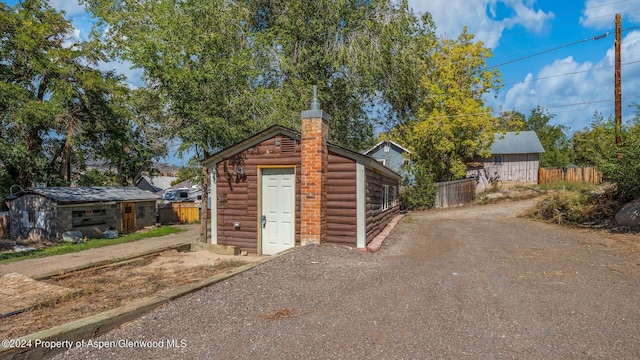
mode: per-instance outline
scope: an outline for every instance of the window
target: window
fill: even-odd
[[[392,187],[391,196],[391,206],[393,207],[397,206],[397,187],[395,186]]]
[[[34,228],[34,227],[36,220],[36,212],[34,211],[23,211],[22,214],[22,226],[25,228]]]
[[[503,160],[502,155],[494,155],[494,164],[502,164],[503,162]]]
[[[388,209],[389,205],[389,187],[388,185],[384,185],[383,187],[382,200],[382,211],[384,211]]]

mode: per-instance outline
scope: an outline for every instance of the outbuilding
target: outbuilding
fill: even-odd
[[[209,168],[212,198],[211,221],[211,242],[215,244],[234,245],[247,252],[267,255],[274,254],[297,245],[316,244],[326,242],[346,245],[363,250],[391,221],[399,210],[398,188],[401,176],[379,163],[376,159],[328,142],[329,117],[321,108],[315,98],[311,110],[303,111],[301,132],[275,125],[205,159],[204,164]]]
[[[155,224],[155,217],[156,203],[159,198],[153,193],[134,187],[44,187],[42,188],[28,188],[18,193],[9,203],[10,230],[12,237],[27,238],[38,240],[48,240],[61,239],[64,232],[73,231],[78,231],[87,237],[102,237],[104,230],[116,230],[120,232],[130,232]]]
[[[533,183],[538,181],[538,174],[540,154],[545,152],[545,151],[535,131],[521,131],[517,132],[496,133],[490,149],[491,156],[487,158],[474,157],[473,162],[468,163],[467,177],[474,177],[478,181],[477,190],[482,190],[487,187],[490,182],[494,180],[516,182],[529,182]]]

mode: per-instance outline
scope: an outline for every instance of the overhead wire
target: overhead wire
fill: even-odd
[[[520,81],[501,84],[502,86],[506,86],[511,85],[522,83],[526,83],[553,78],[555,78],[589,72],[602,69],[612,68],[615,66],[611,65],[612,66],[602,66],[593,68],[586,70],[572,72],[560,74],[558,74],[542,77]],[[640,63],[640,59],[636,61],[634,61],[621,64],[621,66],[631,65],[633,64]]]

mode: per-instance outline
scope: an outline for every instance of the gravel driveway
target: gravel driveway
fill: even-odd
[[[522,201],[409,214],[398,226],[380,252],[371,255],[340,246],[326,245],[304,247],[226,281],[175,301],[93,341],[92,345],[116,345],[100,350],[86,346],[60,354],[57,358],[72,359],[98,358],[103,359],[410,359],[588,359],[592,358],[623,359],[640,358],[640,257],[600,234],[534,222],[514,216],[533,202]],[[134,347],[134,340],[157,348]]]

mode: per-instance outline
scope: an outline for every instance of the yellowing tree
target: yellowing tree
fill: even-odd
[[[486,106],[482,96],[499,88],[500,80],[498,71],[487,66],[486,59],[491,56],[490,50],[484,47],[482,42],[473,42],[474,35],[467,33],[466,27],[457,40],[443,39],[435,47],[430,57],[430,65],[422,79],[422,83],[424,98],[419,107],[416,118],[409,124],[405,135],[407,143],[413,148],[416,159],[432,173],[435,181],[445,181],[465,177],[465,161],[475,155],[488,156],[488,151],[493,139],[493,134],[498,124],[498,119],[492,115],[492,109]]]

